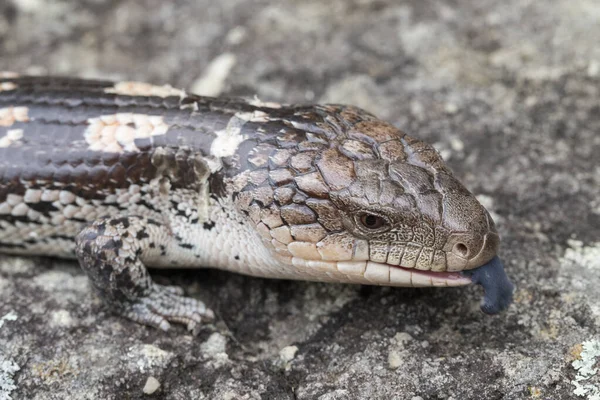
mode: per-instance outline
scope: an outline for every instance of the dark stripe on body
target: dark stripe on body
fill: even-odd
[[[0,127],[0,139],[10,130],[21,129],[24,135],[18,142],[0,150],[0,203],[4,202],[9,194],[23,195],[28,188],[67,190],[86,200],[103,200],[117,189],[125,189],[133,184],[143,186],[155,178],[163,176],[169,179],[171,190],[184,189],[199,190],[198,182],[209,174],[203,157],[210,156],[210,150],[218,132],[225,130],[236,113],[244,120],[250,115],[256,115],[256,120],[243,122],[240,133],[247,138],[237,148],[236,154],[221,159],[223,168],[209,176],[208,183],[213,197],[220,198],[231,192],[227,179],[236,176],[242,171],[274,170],[281,167],[269,162],[259,168],[248,160],[261,148],[266,159],[283,148],[295,152],[322,150],[335,145],[335,136],[341,133],[340,122],[333,117],[345,109],[325,106],[297,106],[277,108],[258,107],[240,99],[218,99],[189,95],[185,97],[129,96],[104,92],[108,88],[113,88],[115,83],[64,78],[23,78],[0,78],[0,82],[14,82],[16,89],[0,91],[0,108],[15,107],[26,107],[28,121]],[[84,133],[90,128],[89,118],[125,113],[159,116],[168,127],[166,134],[134,140],[139,152],[113,153],[89,150]],[[53,211],[50,204],[38,203],[33,209],[46,215]],[[138,204],[158,213],[163,213],[141,199]],[[270,183],[266,181],[261,184],[247,183],[246,191]],[[294,175],[302,172],[289,167],[289,160],[285,165]],[[125,210],[129,205],[109,204]],[[212,229],[211,222],[205,222],[204,229]],[[258,202],[266,201],[257,197]]]

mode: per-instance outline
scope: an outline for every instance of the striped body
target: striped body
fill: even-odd
[[[99,255],[115,254],[120,274],[137,264],[141,280],[147,279],[144,266],[214,267],[262,277],[405,286],[457,286],[472,282],[456,272],[481,266],[495,256],[499,241],[492,219],[471,193],[458,182],[433,148],[360,109],[338,105],[289,106],[238,99],[219,99],[196,96],[171,87],[129,82],[117,83],[64,78],[28,77],[0,74],[0,253],[77,257],[90,268]],[[107,260],[100,268],[112,268]]]
[[[135,83],[120,87],[111,82],[85,81],[73,79],[17,78],[2,86],[15,89],[0,91],[0,251],[14,254],[47,255],[72,258],[75,254],[74,238],[84,226],[103,216],[134,215],[149,217],[170,225],[174,238],[148,251],[147,264],[155,266],[214,266],[238,270],[249,258],[266,255],[246,253],[241,256],[226,245],[257,235],[240,224],[232,225],[238,214],[231,212],[232,196],[222,187],[225,176],[237,173],[241,167],[232,154],[224,157],[211,157],[211,146],[222,146],[214,149],[219,154],[229,154],[229,137],[219,141],[218,131],[227,133],[227,126],[241,107],[252,112],[258,109],[248,104],[198,98],[179,91]],[[249,123],[238,134],[250,138],[257,128]]]

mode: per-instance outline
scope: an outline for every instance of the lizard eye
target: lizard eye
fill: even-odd
[[[387,223],[385,219],[379,216],[372,214],[366,213],[359,216],[361,217],[359,219],[363,227],[370,230],[377,230],[385,226]]]

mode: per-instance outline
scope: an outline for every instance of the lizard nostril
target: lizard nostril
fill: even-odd
[[[458,243],[454,245],[453,252],[461,257],[467,257],[469,252],[468,249],[468,247],[463,243]]]

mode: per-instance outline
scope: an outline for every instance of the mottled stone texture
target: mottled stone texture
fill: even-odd
[[[0,2],[0,70],[136,80],[190,87],[200,92],[258,96],[264,101],[299,102],[342,102],[364,107],[416,136],[435,144],[457,175],[491,211],[503,240],[501,255],[517,287],[515,304],[504,314],[490,318],[479,311],[480,290],[476,287],[451,289],[400,289],[261,280],[215,271],[178,271],[175,276],[159,273],[158,282],[184,285],[187,291],[206,302],[218,315],[195,339],[180,329],[166,334],[111,315],[91,292],[89,282],[74,262],[0,257],[0,396],[9,392],[13,399],[128,399],[149,398],[182,399],[573,399],[575,370],[570,363],[581,354],[581,343],[598,337],[600,324],[600,124],[600,4],[597,0],[507,1],[366,0],[298,1],[235,0],[167,1],[83,0],[7,0]],[[588,383],[600,387],[596,376]]]

